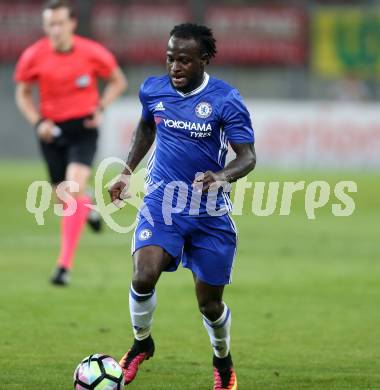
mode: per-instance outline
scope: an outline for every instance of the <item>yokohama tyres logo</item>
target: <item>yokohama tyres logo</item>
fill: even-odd
[[[211,131],[212,129],[211,124],[209,123],[196,123],[187,121],[183,121],[168,119],[164,119],[164,123],[165,127],[179,129],[183,129],[193,131]]]

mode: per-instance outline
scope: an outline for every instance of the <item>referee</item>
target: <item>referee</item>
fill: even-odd
[[[61,232],[61,247],[57,267],[50,281],[56,285],[66,285],[69,281],[69,272],[73,264],[74,253],[84,225],[89,218],[89,205],[92,199],[86,194],[86,189],[91,173],[91,168],[97,147],[98,129],[103,111],[126,90],[127,82],[113,55],[97,42],[79,36],[74,33],[77,23],[73,9],[69,3],[63,0],[50,0],[44,6],[42,12],[43,26],[46,36],[27,48],[22,54],[17,64],[14,76],[16,83],[16,102],[20,111],[35,130],[38,137],[42,154],[46,162],[51,182],[54,188],[62,181],[67,180],[77,182],[80,191],[69,194],[76,199],[77,207],[73,215],[62,217]],[[36,83],[39,90],[39,108],[33,100],[33,87]],[[101,97],[98,92],[97,83],[98,78],[105,80],[106,84]]]

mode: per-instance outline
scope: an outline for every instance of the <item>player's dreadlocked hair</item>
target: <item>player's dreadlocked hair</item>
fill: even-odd
[[[201,50],[202,54],[207,54],[209,59],[214,58],[217,52],[216,47],[216,40],[213,35],[212,30],[206,26],[189,23],[185,23],[183,24],[177,25],[170,31],[170,36],[174,36],[178,38],[189,39],[193,39],[200,43]]]

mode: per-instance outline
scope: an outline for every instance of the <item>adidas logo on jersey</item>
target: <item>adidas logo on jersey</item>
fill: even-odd
[[[165,109],[165,108],[161,100],[155,107],[155,110],[158,111],[164,111]]]

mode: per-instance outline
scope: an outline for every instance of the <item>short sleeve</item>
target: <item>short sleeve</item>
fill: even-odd
[[[98,77],[106,79],[110,77],[112,72],[116,69],[118,65],[114,56],[112,53],[102,46],[98,44],[94,44],[93,51],[93,58],[95,70],[95,73]]]
[[[229,143],[254,143],[254,133],[251,120],[250,115],[243,101],[241,96],[237,90],[233,88],[227,96],[224,103],[222,114],[223,127],[228,139]]]
[[[28,47],[22,54],[17,62],[14,74],[14,80],[17,82],[27,82],[29,83],[36,82],[38,78],[38,72],[37,65],[35,61],[35,51],[33,47]]]
[[[148,107],[147,100],[147,95],[145,91],[146,80],[141,86],[139,92],[139,96],[142,107],[142,111],[141,115],[143,119],[147,122],[152,122],[154,119],[153,115],[151,112]]]

